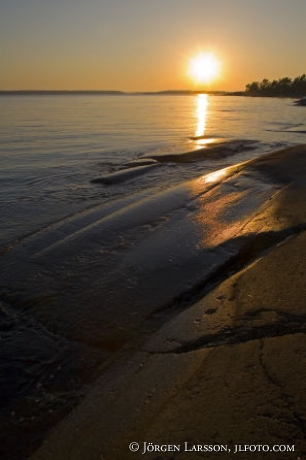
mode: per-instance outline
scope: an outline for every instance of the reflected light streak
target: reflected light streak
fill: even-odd
[[[209,183],[207,184],[213,183],[218,181],[223,177],[227,175],[228,171],[229,168],[224,168],[224,169],[216,171],[206,175],[205,178],[205,183]]]
[[[231,176],[233,169],[231,166],[203,175],[192,182],[192,194],[196,200],[197,204],[197,209],[193,216],[193,221],[197,224],[198,232],[198,247],[207,249],[212,248],[225,241],[228,234],[232,235],[237,227],[227,226],[223,218],[227,216],[232,200],[232,194],[229,196],[218,188],[216,193],[209,194],[205,193]]]
[[[210,173],[204,175],[192,182],[192,191],[194,196],[201,195],[207,186],[220,182],[227,177],[232,169],[232,167],[227,167],[220,170],[214,171]]]
[[[208,104],[208,95],[206,94],[199,94],[197,100],[197,124],[196,137],[204,136],[206,131],[207,116]]]

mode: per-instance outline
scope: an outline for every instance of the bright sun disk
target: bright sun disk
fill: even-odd
[[[213,81],[214,79],[218,77],[220,69],[220,63],[216,57],[212,54],[200,54],[192,59],[190,63],[190,74],[193,79],[197,82],[204,82],[208,83]]]

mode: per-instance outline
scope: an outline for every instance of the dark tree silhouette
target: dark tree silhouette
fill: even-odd
[[[301,97],[306,95],[306,73],[293,79],[286,77],[271,81],[265,78],[260,82],[254,82],[246,84],[246,93],[253,96],[286,96]]]

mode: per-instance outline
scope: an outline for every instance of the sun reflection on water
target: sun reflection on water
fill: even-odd
[[[206,137],[207,123],[208,112],[209,102],[209,98],[207,94],[199,94],[197,98],[196,112],[197,122],[196,127],[195,136],[190,139],[196,141],[196,147],[201,148],[205,147],[209,144],[215,143],[216,138]]]
[[[199,94],[197,100],[197,127],[195,135],[197,137],[202,137],[205,135],[206,129],[207,120],[208,104],[209,104],[208,99],[208,95],[206,94]]]

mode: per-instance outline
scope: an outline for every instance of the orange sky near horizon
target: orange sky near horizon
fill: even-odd
[[[286,76],[293,77],[306,73],[302,46],[306,38],[304,19],[306,15],[306,2],[299,0],[268,0],[214,0],[157,0],[150,2],[139,0],[86,0],[54,0],[50,3],[45,0],[12,0],[5,5],[0,5],[0,90],[40,89],[150,91],[192,89],[238,91],[244,89],[247,83],[265,78],[276,79]],[[198,82],[190,78],[190,60],[200,52],[213,53],[221,63],[220,74],[211,82]]]

